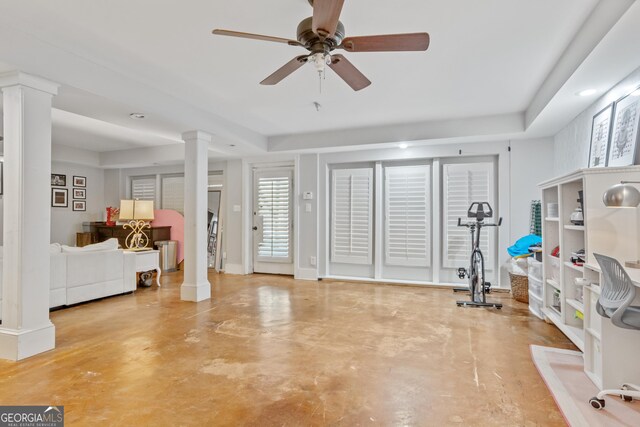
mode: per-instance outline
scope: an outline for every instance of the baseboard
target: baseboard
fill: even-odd
[[[187,283],[183,283],[180,288],[181,298],[182,301],[200,302],[211,298],[211,286],[209,282],[205,282],[203,283],[193,284]]]
[[[230,274],[245,275],[244,269],[242,264],[225,264],[224,272],[227,274]]]
[[[318,280],[318,273],[317,269],[313,268],[299,268],[295,276],[295,279],[301,280],[316,281]]]
[[[18,331],[10,329],[6,329],[0,328],[0,359],[5,359],[15,361],[21,360],[53,349],[55,348],[55,326],[51,323],[41,328],[32,330],[22,330]]]

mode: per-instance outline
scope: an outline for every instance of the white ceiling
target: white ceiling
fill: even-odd
[[[210,35],[213,27],[293,38],[298,22],[312,13],[307,0],[245,0],[241,3],[218,0],[179,2],[168,0],[112,0],[108,1],[38,0],[23,2],[0,0],[0,62],[0,69],[18,68],[64,83],[54,105],[61,111],[54,116],[60,139],[94,151],[110,151],[136,147],[176,143],[184,130],[207,127],[217,135],[217,150],[222,153],[237,140],[264,153],[268,136],[398,124],[507,115],[524,112],[596,5],[617,0],[395,0],[346,0],[341,19],[350,35],[427,31],[432,37],[428,52],[345,54],[374,84],[357,94],[329,70],[320,95],[317,75],[311,66],[304,67],[275,87],[262,86],[257,83],[304,50],[285,45]],[[134,123],[127,115],[134,111],[146,112],[150,119]],[[313,101],[323,104],[320,112],[315,111]],[[92,132],[97,138],[84,143]],[[12,42],[3,36],[11,33]]]

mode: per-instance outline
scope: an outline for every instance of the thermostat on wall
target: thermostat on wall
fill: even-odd
[[[303,192],[303,199],[306,200],[312,200],[313,198],[313,193],[310,191],[305,191],[307,192]]]

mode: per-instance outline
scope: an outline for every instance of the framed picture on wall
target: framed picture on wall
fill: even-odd
[[[51,188],[51,206],[54,207],[64,207],[64,208],[68,207],[68,190],[60,188]]]
[[[76,187],[86,187],[86,177],[80,176],[73,176],[73,186]]]
[[[638,89],[617,101],[615,108],[615,116],[608,158],[608,166],[627,166],[634,165],[637,148],[638,132],[638,128],[640,124],[640,89]]]
[[[62,187],[66,186],[66,175],[60,174],[51,174],[51,186],[55,186]]]
[[[612,103],[593,117],[590,150],[588,166],[589,168],[606,166],[608,152],[611,133],[612,119],[614,107],[614,104]]]
[[[86,189],[82,188],[73,188],[73,199],[86,199]]]
[[[86,211],[86,201],[84,200],[73,200],[72,207],[73,211]]]

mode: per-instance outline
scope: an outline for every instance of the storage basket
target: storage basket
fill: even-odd
[[[528,276],[518,275],[509,272],[511,284],[511,290],[513,298],[517,301],[529,304],[528,283]]]

